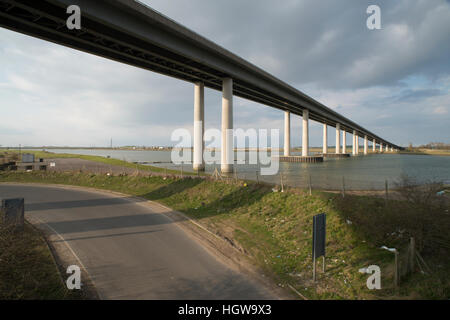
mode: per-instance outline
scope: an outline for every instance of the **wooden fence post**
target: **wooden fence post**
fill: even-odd
[[[312,193],[312,186],[311,179],[311,175],[309,175],[309,194],[311,197]]]
[[[395,262],[394,279],[394,283],[396,288],[398,287],[399,283],[399,274],[398,257],[398,251],[395,251]]]
[[[385,201],[387,205],[388,199],[388,182],[386,178],[385,183]]]

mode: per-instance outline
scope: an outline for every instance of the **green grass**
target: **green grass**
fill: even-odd
[[[420,155],[427,155],[446,156],[450,156],[450,150],[436,149],[435,149],[414,148],[412,150],[408,149],[406,149],[402,151],[400,151],[401,154]]]
[[[157,167],[148,165],[136,164],[122,160],[112,158],[108,158],[100,156],[88,155],[84,155],[64,153],[54,153],[45,151],[27,150],[22,150],[22,153],[30,153],[35,155],[35,158],[51,159],[66,158],[75,158],[87,160],[116,166],[120,166],[135,169],[160,173],[175,174],[180,174],[180,170],[174,170]],[[4,149],[0,149],[0,155],[7,153],[13,154],[11,153],[17,154],[16,150],[12,151]],[[205,176],[205,173],[199,173],[199,175]]]
[[[62,280],[57,266],[54,261],[53,257],[41,233],[26,223],[22,232],[12,230],[0,224],[0,300],[41,300],[82,299],[82,294],[78,291],[69,291],[66,287]]]
[[[275,281],[285,287],[290,284],[305,296],[314,299],[377,299],[408,298],[441,299],[450,297],[450,279],[445,271],[450,269],[449,250],[444,246],[434,251],[423,245],[423,257],[433,269],[433,273],[425,275],[417,273],[403,279],[400,289],[393,289],[393,254],[378,248],[382,245],[395,246],[404,254],[409,232],[416,234],[420,225],[417,215],[403,215],[415,210],[403,201],[390,201],[387,206],[382,198],[362,196],[347,196],[343,199],[340,195],[323,192],[314,192],[311,196],[305,191],[291,188],[286,192],[273,192],[271,187],[250,182],[215,181],[208,179],[148,177],[123,175],[115,176],[81,173],[29,172],[2,172],[0,176],[0,182],[31,182],[76,185],[116,191],[157,201],[186,214],[222,236],[232,240],[236,246],[250,255],[256,265]],[[327,213],[327,274],[318,273],[318,282],[312,283],[311,241],[313,215],[323,212]],[[382,272],[382,290],[370,291],[365,284],[368,275],[359,274],[358,270],[371,264],[380,265]],[[448,215],[439,215],[439,223],[431,225],[441,231],[448,230]],[[386,236],[395,232],[400,228],[407,230],[402,237]],[[442,241],[450,243],[450,238],[446,235]],[[428,243],[425,232],[421,242]],[[348,225],[347,220],[353,221]]]

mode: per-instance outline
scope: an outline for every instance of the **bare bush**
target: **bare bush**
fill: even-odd
[[[421,184],[417,182],[417,180],[407,175],[401,175],[397,182],[395,182],[395,186],[397,191],[402,198],[407,201],[418,206],[428,206],[433,207],[441,204],[442,197],[438,195],[438,192],[444,190],[444,186],[443,182],[437,181],[431,181]]]
[[[449,206],[445,196],[437,194],[444,189],[444,183],[436,181],[430,181],[426,183],[420,184],[413,178],[406,175],[402,175],[396,184],[397,191],[402,198],[406,201],[406,206],[402,206],[402,212],[393,213],[393,223],[405,229],[409,235],[415,238],[419,250],[433,251],[439,248],[450,249],[450,223]]]

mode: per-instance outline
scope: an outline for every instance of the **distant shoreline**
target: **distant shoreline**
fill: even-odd
[[[114,148],[106,147],[55,147],[51,146],[35,147],[30,147],[27,146],[23,147],[0,147],[3,150],[97,150],[137,151],[161,151],[184,150],[192,150],[192,147],[185,147],[181,148],[175,147],[162,147],[158,146],[152,147],[112,147]],[[406,155],[422,155],[445,156],[450,156],[450,150],[438,149],[416,149],[412,151],[400,151],[395,153]],[[241,151],[264,151],[269,152],[273,150],[270,148],[265,149],[251,148],[235,148],[234,152]],[[316,152],[320,153],[322,151],[322,147],[310,147],[310,152]],[[220,148],[207,148],[204,150],[220,152]],[[295,147],[290,150],[293,152],[300,152],[302,147]],[[274,149],[275,151],[282,152],[284,148],[277,148],[279,149]],[[335,147],[329,146],[329,151],[332,151]],[[370,149],[369,154],[373,153]]]

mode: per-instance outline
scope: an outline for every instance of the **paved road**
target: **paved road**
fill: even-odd
[[[122,197],[107,193],[46,186],[32,186],[0,184],[0,198],[25,197],[26,216],[36,217],[60,234],[79,258],[87,270],[102,299],[275,299],[264,287],[236,272],[217,260],[196,241],[188,235],[169,218],[156,210],[157,205],[131,198]]]

